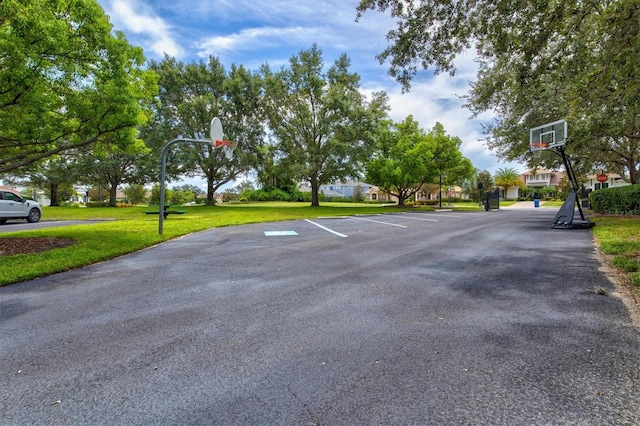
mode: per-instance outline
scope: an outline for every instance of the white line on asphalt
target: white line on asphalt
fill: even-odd
[[[408,214],[408,215],[403,216],[403,218],[417,220],[425,221],[438,222],[438,220],[421,217],[417,217],[409,216],[412,214]],[[422,214],[416,214],[416,216],[420,215],[424,215]]]
[[[439,213],[434,212],[430,213],[408,213],[410,214],[417,215],[421,214],[428,215],[437,215],[438,217],[455,218],[463,218],[463,216],[455,215],[448,214],[448,212],[441,212]]]
[[[298,235],[296,231],[264,231],[265,236],[296,236]]]
[[[365,219],[360,217],[354,217],[354,219],[359,220],[372,222],[386,225],[390,226],[394,226],[404,228],[405,228],[406,230],[407,226],[396,224],[380,221],[373,220],[369,219]]]
[[[305,219],[305,221],[314,225],[320,228],[336,235],[340,237],[347,238],[348,236],[337,232],[323,226],[319,224],[308,219]]]

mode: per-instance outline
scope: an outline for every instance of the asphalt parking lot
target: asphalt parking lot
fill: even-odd
[[[640,334],[600,265],[588,230],[552,230],[555,209],[524,209],[469,213],[414,213],[284,222],[215,229],[187,236],[108,262],[0,289],[1,354],[0,359],[0,423],[4,425],[48,424],[369,425],[373,424],[442,425],[640,424]]]

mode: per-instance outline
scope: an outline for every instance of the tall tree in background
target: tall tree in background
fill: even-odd
[[[310,49],[304,50],[290,59],[289,67],[274,72],[265,64],[261,70],[265,86],[265,99],[264,106],[268,124],[282,157],[286,160],[297,178],[308,182],[311,186],[312,206],[319,206],[319,187],[332,181],[358,176],[364,162],[367,158],[377,124],[386,115],[387,105],[386,95],[382,93],[374,94],[369,101],[360,91],[360,76],[349,72],[350,62],[346,55],[342,55],[325,71],[320,49],[314,44]]]
[[[466,179],[470,179],[475,173],[475,169],[470,160],[463,156],[460,150],[462,143],[461,139],[447,134],[442,124],[437,121],[429,135],[432,139],[433,149],[433,161],[438,169],[438,184],[440,188],[439,194],[440,206],[442,206],[442,198],[443,185],[450,186],[460,184]]]
[[[379,131],[376,143],[376,149],[371,159],[367,162],[366,175],[367,182],[376,185],[383,191],[398,198],[400,205],[404,205],[405,201],[423,189],[425,184],[438,182],[440,189],[442,184],[454,185],[472,177],[476,170],[469,160],[463,157],[459,149],[462,141],[458,138],[447,135],[442,124],[437,123],[431,131],[427,133],[419,128],[419,124],[410,115],[403,122],[397,123],[385,122]]]
[[[487,126],[488,146],[502,158],[508,160],[528,161],[531,166],[539,164],[549,168],[558,165],[560,157],[552,155],[533,156],[528,150],[528,129],[563,118],[569,122],[570,143],[566,151],[574,155],[581,171],[602,166],[617,171],[632,183],[640,182],[640,68],[637,61],[640,56],[640,3],[636,0],[589,0],[577,2],[573,0],[515,2],[511,0],[464,0],[460,1],[430,0],[411,2],[400,0],[361,0],[357,8],[359,15],[368,10],[388,11],[398,22],[398,27],[387,34],[391,44],[378,57],[381,61],[390,60],[390,73],[408,90],[418,70],[433,67],[434,71],[455,74],[455,57],[468,49],[474,48],[480,65],[477,81],[473,84],[467,104],[475,115],[487,110],[497,112],[498,118]]]
[[[77,152],[68,152],[67,154],[50,156],[46,160],[40,161],[25,168],[19,173],[13,172],[13,176],[19,176],[37,188],[47,189],[49,194],[50,206],[60,206],[59,190],[71,189],[78,179],[81,174],[76,165]]]
[[[142,129],[142,137],[149,146],[153,147],[156,154],[153,160],[159,166],[159,155],[166,144],[176,138],[208,138],[211,119],[216,116],[222,121],[225,139],[237,141],[238,145],[231,159],[225,158],[222,149],[216,149],[207,144],[178,144],[173,147],[168,160],[167,175],[175,178],[181,175],[201,175],[207,180],[207,204],[214,204],[214,194],[217,189],[251,169],[255,165],[258,147],[261,143],[264,130],[259,117],[261,84],[258,77],[240,66],[232,66],[228,73],[217,58],[210,57],[208,62],[184,63],[166,56],[161,62],[152,61],[149,67],[159,75],[160,94],[157,100],[155,119]]]
[[[146,117],[143,107],[156,89],[154,74],[141,68],[144,63],[142,50],[129,44],[122,33],[113,33],[108,18],[95,0],[58,1],[40,0],[1,0],[0,5],[0,173],[16,170],[58,154],[103,143],[127,144],[135,139],[136,128]]]
[[[126,183],[131,184],[144,184],[148,178],[145,168],[141,167],[150,151],[140,139],[135,142],[122,148],[116,146],[106,147],[102,149],[96,149],[79,157],[76,161],[76,168],[84,171],[77,177],[78,181],[88,185],[93,184],[107,189],[109,197],[109,207],[117,207],[117,193],[118,187]]]
[[[266,144],[258,151],[258,163],[256,169],[256,174],[257,182],[263,191],[281,190],[290,194],[298,190],[298,183],[296,180],[296,165],[291,162],[288,157],[279,152],[276,144]]]
[[[419,124],[410,115],[403,122],[395,123],[388,121],[381,126],[376,142],[376,148],[371,159],[366,164],[366,181],[377,186],[385,193],[397,197],[399,205],[404,205],[405,201],[421,189],[422,185],[432,181],[438,174],[438,166],[433,163],[435,146],[433,142],[423,130],[419,128]]]

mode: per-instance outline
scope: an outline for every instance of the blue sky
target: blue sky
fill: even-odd
[[[461,56],[457,62],[458,70],[455,77],[421,72],[414,81],[410,92],[403,94],[398,83],[387,75],[387,64],[379,64],[375,56],[387,46],[386,33],[393,25],[391,18],[378,12],[368,12],[356,23],[356,0],[98,0],[116,29],[124,32],[131,43],[143,48],[147,59],[161,59],[165,53],[185,62],[198,61],[212,55],[218,57],[227,68],[234,63],[256,71],[261,64],[267,63],[274,69],[287,64],[291,57],[316,43],[322,51],[325,64],[330,64],[343,53],[348,54],[352,64],[351,70],[361,75],[361,89],[366,92],[384,90],[390,96],[391,118],[398,122],[411,114],[425,130],[431,129],[437,121],[442,123],[449,134],[458,137],[463,141],[462,152],[480,170],[489,170],[493,175],[499,168],[510,167],[525,171],[519,164],[499,162],[482,144],[480,123],[491,119],[489,112],[471,121],[471,112],[463,108],[463,97],[469,89],[469,82],[475,79],[476,68],[472,53]]]

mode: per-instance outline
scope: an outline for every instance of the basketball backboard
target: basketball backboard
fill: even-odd
[[[233,152],[237,145],[237,142],[226,140],[224,140],[224,135],[222,125],[220,119],[214,116],[211,123],[210,137],[215,148],[222,148],[226,157],[231,160],[233,156]]]
[[[530,151],[532,152],[539,151],[566,145],[567,135],[567,122],[564,120],[559,120],[536,127],[530,129]]]
[[[215,147],[216,140],[222,140],[224,135],[221,121],[218,117],[214,117],[211,122],[210,129],[210,138]]]

